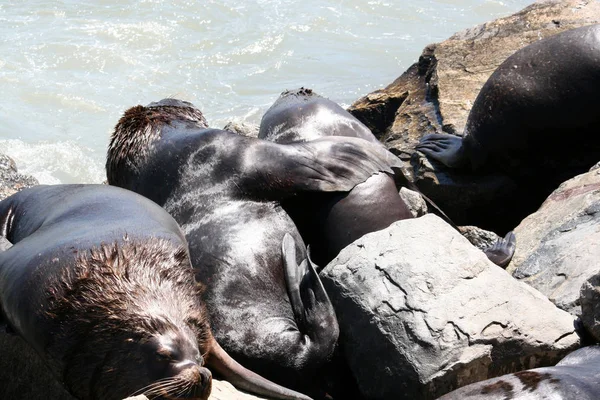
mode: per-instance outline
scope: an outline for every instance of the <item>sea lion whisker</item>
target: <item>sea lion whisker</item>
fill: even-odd
[[[184,381],[183,384],[178,392],[172,394],[173,397],[178,398],[183,395],[185,394],[189,394],[194,386],[194,382],[188,381]]]
[[[143,394],[154,386],[161,383],[175,379],[172,377],[165,377],[167,378],[162,378],[143,387],[144,388],[139,389],[132,393],[127,396],[127,397],[131,397]]]

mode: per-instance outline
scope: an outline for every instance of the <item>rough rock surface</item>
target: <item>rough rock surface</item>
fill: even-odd
[[[33,186],[38,184],[38,180],[32,177],[24,175],[18,172],[14,161],[8,156],[0,153],[0,200],[5,198],[25,188]]]
[[[253,137],[258,138],[259,126],[255,124],[244,122],[232,121],[227,123],[223,129],[241,135],[249,137]]]
[[[460,233],[476,247],[481,250],[487,249],[495,244],[501,237],[493,232],[485,230],[475,226],[460,226],[459,229]]]
[[[600,269],[599,272],[590,278],[582,285],[580,293],[581,315],[581,320],[586,330],[596,342],[600,343]]]
[[[581,286],[586,280],[600,272],[600,170],[597,169],[578,176],[564,183],[550,195],[537,212],[529,216],[515,229],[518,244],[514,257],[506,270],[516,278],[527,283],[543,293],[560,308],[576,315],[580,314],[579,298]]]
[[[396,222],[390,228],[366,235],[343,250],[320,274],[335,307],[340,325],[340,343],[348,363],[365,399],[431,399],[467,384],[511,372],[555,363],[579,344],[571,315],[557,308],[543,295],[529,286],[515,280],[503,270],[490,262],[485,255],[437,216],[429,214],[423,217]]]
[[[513,195],[515,189],[514,182],[502,176],[495,175],[489,176],[471,175],[463,171],[459,174],[437,163],[433,165],[418,153],[414,153],[414,147],[425,133],[441,133],[462,134],[471,107],[482,86],[494,70],[509,56],[519,49],[535,41],[565,30],[600,22],[600,3],[596,0],[552,0],[538,2],[513,15],[492,21],[458,33],[443,42],[426,46],[418,62],[386,88],[374,92],[360,99],[348,110],[364,123],[394,152],[405,161],[411,160],[413,168],[413,179],[423,193],[433,200],[459,225],[477,225],[503,234],[517,225],[522,217],[509,218],[501,210],[515,209],[520,206],[519,198]],[[494,214],[490,223],[483,216],[490,212]],[[535,210],[539,204],[528,207]]]
[[[419,217],[423,215],[427,214],[428,210],[427,205],[421,194],[415,191],[402,187],[399,192],[399,194],[402,199],[408,207],[409,210],[414,217]]]

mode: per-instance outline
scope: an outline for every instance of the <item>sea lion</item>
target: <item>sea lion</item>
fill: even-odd
[[[585,172],[600,159],[600,137],[596,134],[600,121],[600,100],[597,93],[600,88],[600,25],[592,25],[566,31],[533,43],[519,50],[505,60],[494,72],[481,89],[469,114],[463,137],[444,134],[426,134],[415,148],[429,158],[436,160],[451,168],[469,168],[476,171],[505,174],[519,186],[520,201],[527,204],[518,220],[536,209],[541,203],[559,184],[576,175]]]
[[[439,400],[502,400],[506,399],[517,400],[547,399],[566,400],[595,400],[600,399],[600,346],[596,345],[577,350],[568,355],[555,366],[540,368],[518,372],[479,382],[465,386],[439,398]]]
[[[275,384],[241,367],[220,347],[211,334],[207,313],[199,295],[200,287],[195,281],[184,236],[175,221],[160,207],[147,199],[132,192],[104,185],[56,185],[32,187],[15,194],[0,202],[0,232],[12,245],[0,253],[0,302],[2,319],[36,351],[67,390],[79,399],[119,399],[142,393],[152,398],[180,398],[207,399],[211,390],[212,377],[208,367],[242,389],[277,398],[306,399],[310,398]]]
[[[341,193],[307,193],[284,201],[283,206],[298,226],[306,242],[312,247],[314,260],[323,267],[330,261],[345,247],[365,234],[386,228],[396,221],[413,217],[399,194],[399,186],[405,186],[416,191],[415,186],[407,180],[401,172],[396,171],[394,177],[388,174],[382,173],[372,176],[349,191]],[[279,143],[294,143],[309,142],[323,137],[360,138],[384,149],[383,145],[376,139],[369,129],[351,114],[334,102],[319,95],[310,89],[301,88],[283,92],[275,103],[267,110],[262,119],[259,130],[259,138]],[[515,236],[510,232],[506,237],[485,251],[491,260],[501,266],[507,265],[515,251]]]
[[[165,99],[147,106],[136,106],[126,111],[116,126],[109,145],[106,168],[109,184],[124,187],[146,196],[165,208],[181,226],[186,235],[197,280],[206,286],[205,298],[214,334],[218,342],[237,360],[247,367],[277,382],[315,396],[323,396],[321,368],[329,362],[337,342],[339,330],[333,307],[306,252],[306,248],[293,222],[281,207],[279,200],[304,191],[347,191],[379,171],[389,171],[398,164],[397,159],[378,147],[358,139],[325,138],[307,143],[283,145],[209,128],[201,112],[190,103],[174,99]]]

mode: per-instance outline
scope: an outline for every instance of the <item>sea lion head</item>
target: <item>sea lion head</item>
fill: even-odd
[[[208,124],[201,111],[189,102],[171,98],[167,98],[157,102],[153,102],[146,106],[139,105],[129,108],[125,112],[116,125],[108,147],[106,166],[108,181],[113,185],[126,187],[129,182],[134,180],[138,172],[143,169],[153,149],[153,143],[161,138],[161,131],[164,126],[182,125],[188,128],[208,128]]]
[[[54,331],[47,350],[53,370],[61,374],[60,378],[74,396],[83,399],[121,399],[136,394],[144,394],[151,398],[175,399],[180,398],[207,399],[211,391],[212,379],[210,371],[203,366],[213,341],[205,308],[200,300],[200,287],[194,280],[187,250],[166,240],[146,238],[142,241],[129,241],[101,246],[79,255],[76,268],[63,276],[48,292],[50,301],[46,314]]]

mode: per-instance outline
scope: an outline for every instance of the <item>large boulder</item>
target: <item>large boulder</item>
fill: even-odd
[[[518,244],[515,254],[507,269],[514,277],[532,286],[543,293],[560,308],[578,316],[581,312],[579,301],[581,287],[586,280],[600,273],[600,169],[596,169],[567,181],[551,194],[538,211],[524,219],[515,230]]]
[[[462,134],[471,107],[482,86],[497,67],[517,50],[533,42],[569,29],[600,22],[600,2],[593,0],[552,0],[536,2],[518,13],[459,32],[443,42],[427,46],[418,61],[393,83],[360,99],[348,110],[364,123],[394,152],[405,161],[412,163],[413,180],[425,194],[436,202],[458,225],[476,225],[502,233],[515,227],[526,212],[534,211],[540,204],[525,204],[522,197],[516,195],[516,184],[506,177],[498,174],[486,176],[450,170],[439,164],[430,162],[413,149],[424,134],[439,133]],[[511,214],[505,211],[522,209],[524,212]]]
[[[340,346],[364,398],[375,399],[431,399],[464,385],[491,377],[534,367],[553,364],[580,344],[574,329],[574,317],[556,307],[543,295],[529,286],[515,280],[505,271],[489,261],[485,255],[437,216],[429,214],[419,218],[399,221],[386,229],[366,235],[343,250],[320,274],[336,310],[340,326]]]

